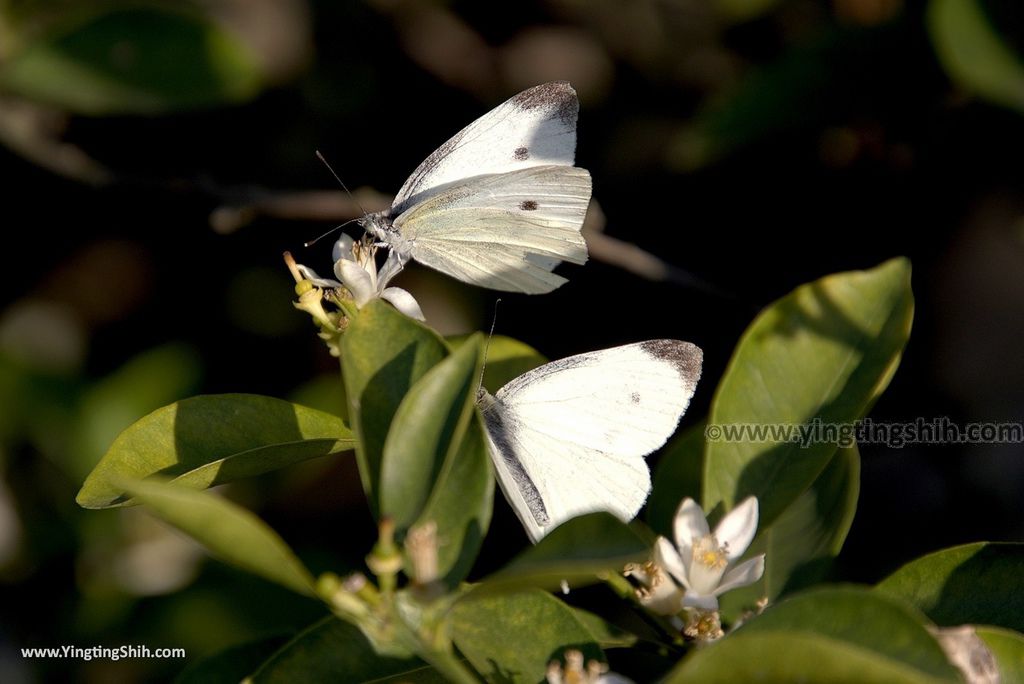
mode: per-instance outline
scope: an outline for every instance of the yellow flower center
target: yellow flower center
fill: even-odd
[[[693,549],[693,560],[709,569],[722,570],[727,566],[728,562],[727,550],[725,546],[720,546],[713,535],[706,535],[696,542]]]

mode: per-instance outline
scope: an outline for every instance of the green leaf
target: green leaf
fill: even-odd
[[[895,258],[871,270],[836,274],[800,287],[764,310],[743,334],[716,392],[709,415],[703,479],[705,511],[721,506],[727,510],[751,494],[759,498],[761,526],[768,526],[799,497],[825,468],[844,439],[813,438],[805,444],[785,440],[787,436],[765,432],[757,442],[742,434],[729,440],[727,431],[747,426],[768,431],[814,424],[852,430],[854,422],[863,417],[894,374],[910,332],[913,309],[909,261]]]
[[[780,631],[731,636],[693,654],[663,680],[667,684],[708,684],[762,681],[769,682],[800,682],[806,684],[932,684],[939,682],[960,682],[956,677],[935,677],[919,672],[904,664],[811,632],[787,632]]]
[[[669,538],[673,536],[673,522],[676,511],[683,500],[688,497],[699,500],[700,498],[703,464],[705,420],[679,433],[663,450],[654,473],[652,492],[646,506],[646,518],[651,528],[658,533]]]
[[[600,574],[621,572],[627,563],[647,560],[651,547],[627,525],[608,512],[595,512],[570,519],[550,532],[535,545],[528,548],[517,556],[501,570],[485,579],[471,590],[470,595],[517,590],[526,587],[557,588],[564,579],[574,587],[595,582]]]
[[[333,617],[328,617],[308,628],[271,656],[251,677],[252,684],[290,684],[298,682],[311,682],[352,681],[443,683],[445,679],[420,659],[413,658],[403,659],[376,654],[371,644],[357,627]]]
[[[302,594],[315,596],[314,581],[310,573],[282,539],[268,526],[254,514],[212,493],[192,489],[178,485],[151,479],[144,481],[123,481],[123,489],[152,513],[202,544],[215,556],[228,563]]]
[[[983,7],[977,0],[931,0],[927,12],[927,26],[938,57],[952,80],[965,89],[991,101],[1024,112],[1024,65],[1019,56],[998,33],[987,16]]]
[[[669,682],[799,681],[808,682],[959,682],[959,673],[948,661],[942,649],[929,632],[921,617],[900,602],[884,598],[865,588],[851,587],[830,587],[801,594],[771,607],[722,640],[693,653],[667,678]]]
[[[121,479],[140,479],[156,474],[175,477],[182,485],[203,488],[264,473],[298,462],[351,449],[353,442],[350,430],[335,416],[270,397],[242,394],[196,396],[161,408],[138,421],[120,434],[86,480],[76,499],[79,505],[88,508],[103,508],[124,503],[124,492],[117,483]]]
[[[877,585],[877,592],[905,600],[926,614],[932,620],[943,627],[969,623],[993,625],[1024,632],[1024,544],[992,543],[975,543],[942,550],[917,559],[905,565]]]
[[[394,415],[383,450],[380,475],[380,512],[391,517],[399,530],[404,530],[418,518],[444,469],[450,469],[470,418],[474,412],[476,383],[480,364],[479,336],[428,371],[407,393]]]
[[[627,648],[636,644],[639,640],[638,636],[591,612],[575,607],[573,611],[576,617],[587,629],[601,648]]]
[[[751,585],[733,590],[724,595],[721,602],[723,614],[736,615],[765,595],[772,601],[782,594],[811,585],[823,578],[841,549],[854,518],[859,491],[860,459],[856,446],[838,451],[819,478],[804,492],[771,524],[759,530],[746,556],[752,557],[762,553],[766,554],[765,572],[760,580]]]
[[[449,616],[449,629],[454,643],[486,680],[513,683],[531,683],[544,681],[547,664],[570,648],[581,650],[586,659],[606,660],[590,631],[572,609],[548,593],[538,590],[463,600],[455,604]]]
[[[430,369],[449,354],[442,339],[430,329],[402,314],[382,300],[373,300],[360,310],[343,336],[341,361],[352,427],[357,437],[356,451],[363,487],[373,514],[377,515],[381,463],[384,444],[393,418],[407,392]]]
[[[1019,633],[999,628],[982,626],[974,628],[976,633],[990,650],[995,658],[997,663],[1002,682],[1024,682],[1024,636]]]
[[[497,335],[490,338],[485,344],[486,355],[484,359],[485,367],[482,386],[493,393],[512,380],[530,370],[546,363],[547,359],[533,348],[525,343],[509,337]],[[465,334],[446,338],[453,349],[458,349],[470,336]]]
[[[93,115],[153,113],[209,107],[249,99],[259,91],[262,75],[253,54],[229,33],[199,13],[157,5],[116,8],[102,3],[86,10],[66,13],[64,19],[44,34],[24,44],[0,69],[0,89],[76,112]]]
[[[488,529],[493,509],[494,479],[483,427],[477,414],[474,412],[457,452],[452,455],[438,479],[427,503],[415,524],[420,525],[432,520],[438,527],[438,570],[444,582],[450,587],[455,587],[470,571]]]
[[[438,529],[438,572],[450,586],[455,586],[469,571],[489,524],[493,501],[493,480],[486,443],[475,407],[476,391],[480,368],[480,339],[479,334],[431,369],[410,389],[395,414],[383,452],[380,488],[381,513],[392,517],[401,533],[414,524],[434,523]]]
[[[242,644],[228,648],[211,656],[206,657],[191,664],[174,679],[174,684],[224,684],[228,682],[240,682],[244,679],[266,660],[267,654],[276,651],[288,640],[284,637],[272,637]]]

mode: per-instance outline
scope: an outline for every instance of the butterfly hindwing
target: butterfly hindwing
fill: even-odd
[[[493,289],[538,293],[549,292],[565,281],[550,272],[560,261],[583,264],[587,257],[586,244],[580,232],[590,198],[590,176],[586,170],[568,166],[539,166],[496,175],[476,176],[452,185],[406,212],[395,221],[395,226],[410,246],[410,256],[420,262],[469,283]]]

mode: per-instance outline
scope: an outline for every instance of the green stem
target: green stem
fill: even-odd
[[[427,662],[442,674],[446,679],[457,684],[479,684],[481,680],[461,661],[450,652],[439,650],[426,650],[421,654]]]

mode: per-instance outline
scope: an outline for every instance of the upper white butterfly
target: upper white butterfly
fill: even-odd
[[[567,280],[551,272],[562,260],[581,265],[587,260],[587,247],[580,232],[591,194],[591,180],[588,171],[573,166],[579,105],[575,91],[567,82],[551,82],[523,91],[464,128],[424,160],[402,186],[389,210],[366,215],[359,223],[376,238],[390,247],[392,257],[404,265],[410,258],[460,280],[491,289],[535,294],[550,292]]]

